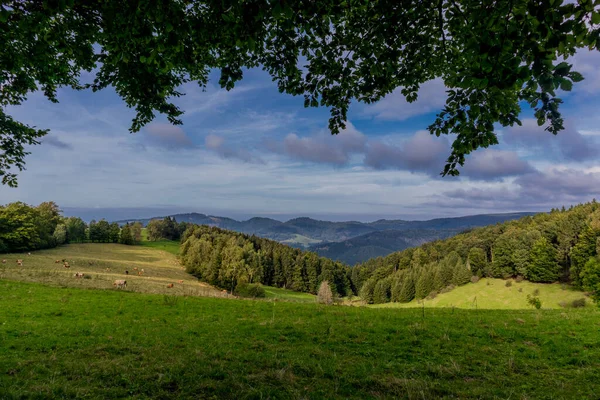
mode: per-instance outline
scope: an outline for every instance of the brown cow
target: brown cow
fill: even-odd
[[[3,264],[6,264],[7,262],[6,258],[5,260],[4,258],[2,261]]]
[[[70,267],[69,263],[65,262],[64,264],[64,268],[70,268]]]
[[[173,288],[174,286],[174,284],[172,283],[169,284],[165,287],[169,288]]]
[[[84,276],[84,274],[79,272],[78,272],[74,274],[74,277],[77,278],[83,278]]]
[[[62,261],[58,260],[55,260],[55,264],[59,263]]]
[[[20,266],[23,266],[23,260],[19,259],[15,262]]]
[[[178,283],[183,284],[183,280],[179,280]]]
[[[127,284],[128,283],[124,280],[115,280],[113,284],[117,289],[121,289],[126,288]]]
[[[136,271],[139,269],[136,267],[132,268]]]

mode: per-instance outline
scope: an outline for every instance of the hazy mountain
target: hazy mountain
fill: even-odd
[[[306,217],[295,218],[284,222],[273,219],[257,217],[242,221],[224,217],[207,215],[199,213],[182,213],[172,215],[177,221],[217,227],[255,235],[282,242],[297,247],[309,248],[323,256],[353,264],[373,257],[386,255],[393,252],[434,240],[448,237],[466,229],[493,224],[519,218],[533,213],[486,214],[451,218],[440,218],[423,221],[389,220],[383,219],[367,223],[355,221],[337,222],[318,220]],[[146,225],[152,218],[132,219],[116,221],[120,223],[139,221]]]

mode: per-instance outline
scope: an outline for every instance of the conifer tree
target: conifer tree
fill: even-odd
[[[407,303],[411,301],[415,298],[415,285],[414,278],[411,273],[405,277],[399,296],[398,301],[403,303]]]
[[[471,271],[467,269],[465,264],[461,261],[455,265],[452,283],[457,286],[460,286],[470,282],[472,276]]]

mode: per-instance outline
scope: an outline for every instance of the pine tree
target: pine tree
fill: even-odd
[[[433,291],[439,291],[448,285],[443,282],[442,275],[441,267],[437,267],[435,270],[434,274],[433,283]]]
[[[398,301],[403,303],[407,303],[411,301],[415,298],[415,283],[412,274],[409,274],[404,280],[399,296]]]
[[[552,245],[548,241],[545,237],[541,237],[534,244],[531,251],[531,262],[527,270],[526,278],[533,282],[552,282],[558,279],[560,271],[560,267],[556,259],[556,251]]]
[[[377,282],[374,278],[370,278],[365,282],[360,290],[359,295],[362,299],[364,301],[368,304],[369,304],[373,303],[374,297],[374,289]]]
[[[319,289],[317,295],[317,302],[324,304],[328,304],[328,305],[333,303],[333,296],[331,288],[328,281],[324,281],[320,283]]]
[[[373,296],[373,303],[378,304],[386,303],[390,301],[391,283],[390,279],[386,278],[377,282],[374,289]]]
[[[600,302],[600,259],[597,257],[591,257],[585,265],[581,272],[580,276],[583,288],[590,293],[596,302]]]
[[[460,286],[470,282],[472,275],[468,268],[467,270],[465,263],[460,262],[455,265],[452,283],[457,286]]]
[[[428,296],[433,290],[433,274],[430,269],[423,269],[419,275],[415,287],[415,298],[422,299]]]

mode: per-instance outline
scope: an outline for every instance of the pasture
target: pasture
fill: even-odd
[[[34,282],[57,286],[68,287],[104,289],[112,289],[114,280],[127,280],[127,291],[173,295],[212,296],[225,297],[230,296],[186,273],[173,253],[151,247],[110,244],[87,244],[71,244],[48,250],[32,252],[30,256],[25,253],[0,255],[0,259],[7,259],[7,264],[0,264],[0,279]],[[76,272],[85,274],[83,278],[74,278]],[[17,265],[16,259],[23,259],[23,266]],[[63,259],[68,262],[69,268],[64,268]],[[173,288],[167,288],[168,284],[173,284]]]
[[[600,388],[600,311],[596,309],[486,311],[438,309],[377,309],[361,307],[325,306],[289,302],[235,301],[213,298],[168,296],[111,290],[86,290],[3,280],[0,284],[0,390],[3,399],[52,398],[259,399],[457,399],[597,399]]]
[[[541,300],[543,309],[562,309],[561,303],[569,304],[576,300],[586,298],[586,307],[596,307],[592,300],[583,292],[574,289],[570,286],[557,283],[550,284],[534,283],[526,281],[518,282],[510,279],[510,286],[506,286],[507,280],[488,278],[484,278],[475,284],[471,283],[458,287],[446,293],[439,294],[434,299],[414,300],[409,303],[390,303],[375,305],[371,307],[397,308],[426,307],[454,307],[470,309],[532,309],[527,300],[527,295],[536,296]]]

